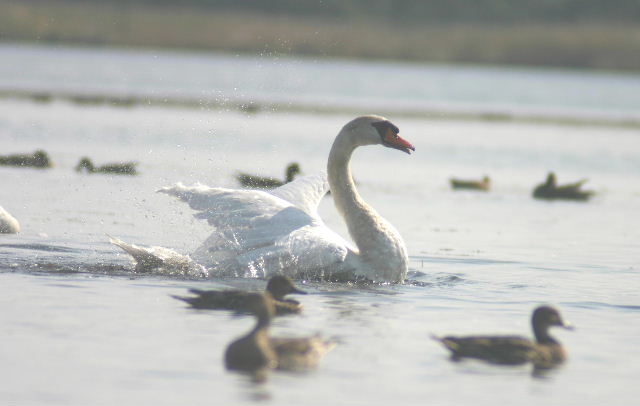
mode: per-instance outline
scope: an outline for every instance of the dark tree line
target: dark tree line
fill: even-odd
[[[74,0],[80,2],[108,2],[129,5],[140,3],[177,6],[192,6],[216,9],[311,17],[319,17],[351,20],[360,18],[381,20],[390,23],[449,23],[453,22],[498,23],[541,22],[614,21],[640,24],[640,0]]]

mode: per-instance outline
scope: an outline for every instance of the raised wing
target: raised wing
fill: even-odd
[[[317,274],[318,270],[343,262],[349,250],[347,242],[327,228],[317,214],[317,205],[324,192],[324,178],[319,175],[302,178],[271,192],[256,190],[238,190],[197,185],[188,187],[181,184],[159,190],[159,192],[170,194],[188,203],[192,209],[197,210],[196,217],[206,220],[217,229],[192,255],[198,263],[222,272],[242,276],[265,276],[277,272],[295,276],[309,272]]]

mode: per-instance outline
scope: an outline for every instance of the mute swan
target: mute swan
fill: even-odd
[[[289,338],[275,338],[269,337],[268,332],[271,320],[275,313],[273,302],[263,294],[255,293],[248,295],[245,309],[252,312],[257,318],[256,325],[249,334],[231,343],[225,351],[225,365],[228,369],[256,373],[260,373],[272,368],[287,370],[302,370],[315,367],[323,355],[334,347],[336,343],[328,340],[324,340],[317,335],[309,337]]]
[[[18,221],[8,212],[0,205],[0,234],[14,234],[20,232],[20,226]]]
[[[182,300],[190,304],[194,309],[204,309],[215,310],[219,309],[240,311],[245,310],[248,298],[251,293],[240,290],[208,290],[190,289],[189,292],[195,294],[195,297],[171,296],[177,299]],[[290,294],[307,294],[307,292],[297,289],[295,285],[291,279],[283,275],[276,275],[271,278],[267,284],[265,294],[269,296],[273,301],[275,306],[275,314],[280,315],[298,313],[302,310],[302,304],[292,299],[288,299],[283,296]]]
[[[212,188],[201,185],[187,187],[179,183],[171,187],[162,188],[158,191],[175,196],[189,204],[191,208],[198,211],[195,217],[207,220],[216,230],[193,254],[194,261],[216,272],[240,276],[266,277],[278,273],[299,278],[341,278],[349,279],[364,278],[375,281],[402,282],[406,277],[408,261],[405,245],[399,233],[369,205],[359,195],[351,175],[350,160],[355,148],[370,145],[381,145],[411,154],[415,149],[413,145],[399,136],[398,128],[383,117],[370,115],[356,118],[345,125],[335,139],[328,158],[328,182],[337,210],[344,218],[355,247],[326,226],[318,214],[317,207],[326,190],[327,175],[323,174],[301,177],[290,183],[270,191]]]
[[[137,163],[136,162],[114,163],[104,165],[99,167],[95,167],[91,160],[87,157],[83,157],[75,168],[77,172],[85,171],[88,173],[118,174],[129,175],[137,175],[136,167]]]
[[[238,174],[237,178],[241,185],[245,187],[270,189],[278,187],[290,182],[293,181],[294,177],[301,172],[299,164],[294,162],[289,164],[286,168],[285,175],[285,180],[284,182],[274,178],[268,177],[263,177],[242,173]]]
[[[48,155],[45,151],[41,150],[37,150],[32,154],[14,154],[10,155],[0,156],[0,165],[7,166],[35,167],[36,168],[50,168],[52,165],[51,161]]]
[[[491,363],[507,365],[516,365],[531,362],[535,367],[542,368],[554,366],[562,362],[567,358],[562,345],[549,335],[548,330],[550,326],[557,326],[572,330],[570,324],[564,322],[557,309],[549,306],[541,306],[535,309],[532,318],[532,325],[535,337],[535,342],[525,337],[513,336],[478,336],[433,338],[443,343],[445,347],[451,351],[453,361],[462,358],[474,358],[484,360]]]
[[[588,200],[594,193],[593,191],[581,190],[581,186],[587,181],[587,178],[571,184],[557,186],[556,174],[553,172],[549,172],[546,182],[537,186],[533,192],[533,197],[540,199],[556,199],[579,200]]]

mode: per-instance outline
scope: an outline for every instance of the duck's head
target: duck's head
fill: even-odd
[[[400,136],[398,127],[382,116],[368,115],[356,118],[344,126],[342,131],[348,133],[352,138],[352,142],[358,146],[373,145],[381,145],[399,150],[409,154],[416,149],[412,144]]]
[[[38,166],[50,166],[50,162],[48,154],[45,151],[41,150],[36,150],[33,155],[36,162]]]
[[[290,278],[286,276],[282,275],[276,275],[271,278],[268,283],[266,289],[275,299],[280,299],[286,295],[291,293],[300,294],[307,294],[307,292],[298,289]]]
[[[79,162],[75,168],[76,171],[81,171],[84,169],[86,169],[90,171],[94,168],[92,161],[87,157],[83,157]]]
[[[534,331],[541,330],[545,330],[550,327],[555,326],[562,327],[569,330],[573,330],[573,326],[569,323],[563,320],[558,310],[551,306],[544,305],[546,306],[541,306],[535,309],[533,313],[532,320],[532,324],[534,328]]]
[[[301,173],[301,170],[299,164],[295,162],[293,162],[288,165],[286,169],[286,178],[288,182],[292,181],[295,176]]]

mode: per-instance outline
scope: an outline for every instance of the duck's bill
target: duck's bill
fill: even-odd
[[[295,288],[296,289],[294,289],[289,293],[298,294],[308,294],[308,292]]]
[[[563,321],[563,323],[559,326],[567,330],[573,331],[574,329],[575,331],[575,326],[569,322],[565,321]]]
[[[411,151],[415,151],[415,147],[408,141],[403,138],[398,134],[391,132],[393,131],[388,131],[384,138],[384,142],[386,146],[392,148],[400,150],[408,154],[411,154]]]

